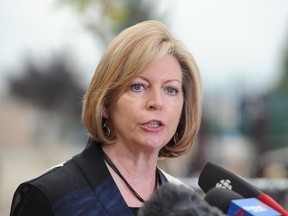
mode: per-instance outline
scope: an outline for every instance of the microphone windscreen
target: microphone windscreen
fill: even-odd
[[[240,194],[245,198],[257,197],[261,192],[255,187],[253,186],[241,177],[217,165],[210,162],[207,162],[203,168],[201,172],[199,177],[198,184],[202,190],[206,193],[213,187],[224,188],[235,191],[236,192]]]
[[[138,216],[222,216],[224,215],[220,210],[215,207],[211,206],[199,196],[190,188],[186,186],[182,185],[177,185],[169,183],[165,183],[158,188],[150,198],[150,199],[145,202],[138,212]]]
[[[204,200],[208,202],[211,206],[214,206],[220,209],[223,213],[227,213],[230,205],[231,200],[243,199],[244,197],[237,193],[233,191],[227,189],[221,188],[211,188],[213,189],[209,190],[204,198]]]

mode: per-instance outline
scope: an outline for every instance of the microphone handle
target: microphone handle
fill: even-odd
[[[264,193],[262,193],[258,195],[257,198],[258,199],[269,206],[277,211],[283,215],[281,216],[288,216],[288,212],[281,206],[272,198],[268,195]]]

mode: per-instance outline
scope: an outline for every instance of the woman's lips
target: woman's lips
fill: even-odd
[[[162,124],[159,122],[150,122],[146,124],[148,127],[154,127],[152,128],[158,127]]]
[[[148,121],[144,123],[141,124],[141,127],[146,130],[154,132],[156,132],[160,130],[165,126],[163,122],[159,120],[152,120]]]

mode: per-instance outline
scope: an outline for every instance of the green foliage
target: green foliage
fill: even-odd
[[[69,3],[72,7],[80,11],[81,12],[83,12],[87,7],[93,3],[93,0],[60,0],[57,2],[63,5],[64,5]]]
[[[57,0],[60,4],[69,6],[79,13],[79,15],[84,21],[86,27],[106,45],[112,38],[122,30],[130,26],[142,21],[154,19],[163,21],[163,15],[159,15],[156,11],[157,7],[156,3],[151,1],[135,0]]]
[[[288,44],[284,52],[283,59],[282,75],[280,79],[278,84],[276,86],[275,91],[278,92],[282,93],[284,92],[288,92]]]

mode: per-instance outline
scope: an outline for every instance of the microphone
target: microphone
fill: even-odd
[[[165,183],[161,185],[143,205],[138,212],[138,216],[225,216],[220,210],[215,207],[211,206],[199,196],[190,188],[188,186],[172,184],[173,183]]]
[[[206,193],[213,187],[224,188],[235,191],[241,195],[245,198],[256,198],[280,213],[284,216],[288,216],[288,212],[281,206],[272,198],[268,195],[262,192],[258,189],[249,183],[241,177],[217,165],[210,162],[207,162],[203,168],[201,172],[199,177],[198,184],[202,190]]]
[[[221,188],[216,188],[214,187],[206,193],[206,195],[204,198],[205,201],[212,206],[214,206],[220,209],[223,213],[227,213],[229,209],[229,207],[231,200],[234,200],[243,199],[245,198],[238,193],[227,189]]]
[[[212,206],[218,207],[223,213],[227,213],[228,216],[240,216],[244,215],[257,216],[281,216],[281,214],[272,208],[255,198],[248,198],[244,199],[241,195],[233,191],[227,189],[221,188],[212,188],[211,191],[210,189],[204,198],[205,202],[206,201]]]

